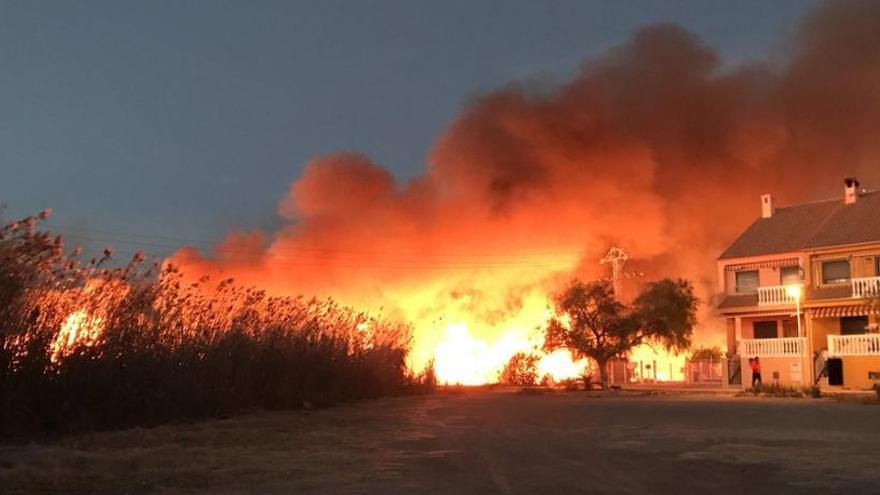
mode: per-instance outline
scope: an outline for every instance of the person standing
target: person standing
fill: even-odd
[[[761,371],[761,367],[760,362],[758,357],[754,357],[749,359],[750,366],[752,371],[752,387],[755,388],[762,384]]]
[[[828,358],[828,352],[827,348],[823,348],[815,354],[814,364],[815,374],[815,380],[814,385],[817,385],[822,378],[827,378],[828,374],[827,364]]]

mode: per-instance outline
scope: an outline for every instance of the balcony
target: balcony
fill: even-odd
[[[861,298],[880,297],[880,277],[860,277],[851,279],[852,289],[852,298]]]
[[[792,287],[785,285],[778,285],[774,286],[766,286],[757,288],[758,306],[783,305],[795,304],[795,299],[789,295],[787,288]]]
[[[875,356],[880,355],[880,334],[862,334],[860,335],[827,335],[829,356]]]
[[[801,355],[801,350],[805,348],[805,338],[796,338],[744,339],[740,341],[739,352],[740,356],[747,357],[796,357]]]

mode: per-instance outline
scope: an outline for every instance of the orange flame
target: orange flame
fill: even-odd
[[[67,316],[61,325],[57,334],[50,347],[50,361],[56,364],[80,346],[90,347],[97,343],[103,330],[103,321],[101,317],[90,315],[85,309],[79,309]]]

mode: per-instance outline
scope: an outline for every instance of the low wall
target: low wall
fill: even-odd
[[[843,387],[847,389],[861,390],[872,388],[875,382],[868,377],[869,372],[876,372],[880,373],[880,356],[842,356],[843,364]]]
[[[797,357],[767,357],[760,359],[762,380],[763,384],[768,385],[775,383],[784,386],[800,386],[804,385],[801,379],[801,375],[797,372],[800,359]],[[742,379],[742,387],[745,389],[750,388],[752,384],[752,371],[747,357],[741,359]],[[774,375],[778,377],[775,380]]]

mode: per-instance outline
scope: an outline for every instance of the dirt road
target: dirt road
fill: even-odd
[[[0,447],[0,493],[599,493],[833,493],[880,493],[880,406],[795,399],[755,399],[700,396],[620,397],[581,393],[527,394],[483,391],[383,400],[319,411],[252,414],[226,420],[81,436],[50,444]]]

